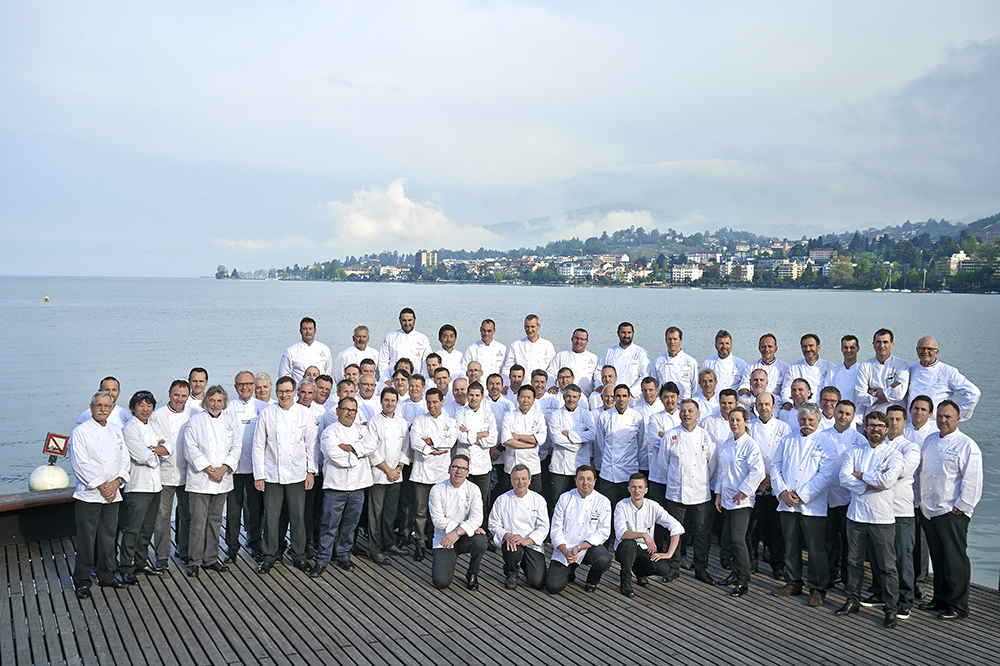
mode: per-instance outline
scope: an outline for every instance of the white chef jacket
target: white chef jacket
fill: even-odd
[[[127,410],[115,404],[107,419],[107,424],[116,426],[122,429],[133,419],[133,415]],[[92,418],[92,413],[89,407],[82,411],[75,423],[75,426],[81,425]]]
[[[448,468],[451,462],[451,455],[448,453],[433,455],[433,451],[451,451],[457,440],[458,430],[456,421],[443,412],[436,418],[424,413],[415,419],[410,430],[410,444],[412,461],[410,479],[413,483],[436,484],[449,478]],[[426,443],[428,439],[432,440],[430,444]]]
[[[905,398],[909,384],[909,365],[904,359],[891,355],[884,363],[879,363],[875,357],[863,362],[859,366],[855,387],[858,408],[857,411],[862,417],[870,411],[875,410],[884,412],[889,405],[905,405]],[[878,388],[882,389],[888,401],[875,407],[876,396],[868,394],[869,388]],[[896,382],[900,384],[894,388],[889,388]]]
[[[828,507],[828,489],[835,472],[836,451],[831,442],[817,431],[807,436],[801,434],[801,430],[797,430],[782,439],[774,454],[770,473],[774,495],[778,496],[786,490],[794,491],[799,495],[801,502],[793,507],[789,507],[779,500],[778,510],[799,513],[808,516],[826,516]]]
[[[534,544],[525,547],[544,554],[544,542],[549,533],[550,525],[546,501],[539,493],[528,489],[523,497],[517,497],[516,492],[512,489],[497,497],[489,515],[488,529],[498,547],[502,547],[504,534],[509,533],[534,540]]]
[[[900,436],[886,442],[898,450],[901,457],[902,465],[899,478],[893,487],[894,505],[894,513],[896,518],[914,517],[915,496],[914,489],[914,475],[920,463],[920,445],[909,440],[904,436]]]
[[[664,436],[661,443],[659,464],[666,477],[665,499],[687,505],[700,504],[712,500],[711,492],[717,465],[716,444],[711,435],[700,426],[696,426],[689,432],[682,425],[668,431]]]
[[[502,443],[512,439],[514,433],[525,435],[532,435],[540,445],[546,441],[547,429],[543,413],[536,409],[530,409],[527,414],[523,414],[517,407],[508,411],[502,420],[498,441]],[[513,467],[518,464],[525,464],[533,476],[541,472],[538,446],[529,448],[521,448],[505,447],[505,455],[504,470],[508,475]]]
[[[503,363],[507,350],[506,346],[494,339],[489,345],[484,344],[480,339],[468,347],[462,357],[461,364],[464,373],[471,361],[478,361],[483,369],[483,378],[487,378],[490,374],[501,373]]]
[[[427,414],[426,402],[423,397],[419,402],[414,402],[410,400],[400,403],[398,409],[405,420],[411,425],[417,417]]]
[[[731,354],[726,359],[720,359],[717,354],[709,358],[704,361],[701,367],[711,369],[716,373],[718,384],[718,390],[729,388],[737,391],[741,388],[743,380],[747,371],[747,363],[742,359]]]
[[[269,404],[252,397],[246,403],[238,396],[229,402],[225,411],[232,419],[236,428],[237,438],[241,445],[241,453],[238,468],[234,469],[234,473],[241,474],[252,474],[253,468],[252,460],[253,438],[258,415]]]
[[[627,408],[620,414],[616,408],[611,408],[601,414],[597,422],[597,430],[595,440],[597,448],[601,453],[602,460],[600,478],[616,483],[623,483],[629,480],[630,475],[639,471],[639,450],[642,445],[644,433],[644,423],[641,415],[635,409]]]
[[[902,459],[898,449],[884,442],[873,448],[870,443],[849,449],[839,470],[841,485],[850,491],[851,499],[846,518],[858,523],[887,525],[895,523],[893,487],[898,479],[902,466]],[[863,472],[862,479],[858,479],[852,474],[856,471]]]
[[[715,441],[717,446],[721,445],[732,433],[727,419],[723,419],[720,413],[715,413],[701,417],[698,424],[707,431],[712,436]]]
[[[691,356],[682,350],[675,356],[671,358],[667,352],[653,361],[652,374],[658,379],[660,387],[669,381],[673,381],[678,387],[680,391],[680,399],[689,399],[697,392],[699,367],[697,361]]]
[[[184,486],[186,481],[187,467],[181,434],[181,430],[193,414],[187,406],[180,412],[175,412],[168,403],[154,411],[150,418],[150,423],[155,423],[166,436],[172,453],[161,461],[160,468],[160,474],[162,485],[167,486]]]
[[[462,363],[463,354],[455,349],[449,353],[440,347],[435,353],[441,357],[442,366],[448,369],[452,380],[459,377],[465,377],[465,367]]]
[[[921,449],[921,463],[919,477],[921,511],[926,518],[933,518],[949,512],[955,507],[970,518],[981,497],[983,481],[982,455],[979,445],[972,439],[957,429],[943,438],[939,432],[927,436]]]
[[[748,425],[748,430],[760,449],[766,472],[769,473],[774,453],[782,438],[792,432],[788,425],[772,414],[771,419],[765,423],[758,418],[753,418]]]
[[[517,410],[517,408],[512,402],[501,396],[495,403],[487,394],[483,400],[483,405],[488,405],[493,413],[498,429],[498,442],[500,442],[499,435],[499,431],[502,425],[504,416],[511,410]],[[500,465],[504,464],[504,457],[502,454],[497,460],[492,463],[495,465]]]
[[[490,450],[497,444],[498,428],[492,410],[487,404],[481,403],[479,409],[474,411],[468,406],[463,407],[456,413],[457,440],[454,453],[468,455],[470,459],[470,474],[479,475],[491,473],[492,465]],[[477,439],[477,434],[483,430],[489,433],[485,438]],[[467,432],[462,432],[460,426],[466,426]]]
[[[592,453],[592,445],[596,437],[596,425],[589,410],[579,405],[572,413],[564,407],[550,413],[547,420],[549,434],[548,439],[552,447],[550,470],[552,474],[575,475],[578,466],[590,464]],[[564,435],[562,431],[568,431],[568,436]]]
[[[373,483],[372,467],[383,462],[378,456],[376,442],[366,436],[366,429],[355,420],[349,428],[338,421],[324,430],[320,446],[323,468],[323,488],[341,491],[352,491],[370,487]],[[353,452],[342,450],[339,444],[348,444],[355,448]]]
[[[252,459],[254,479],[285,485],[304,481],[308,473],[317,473],[315,454],[316,429],[314,416],[310,410],[295,402],[288,410],[284,410],[278,405],[270,405],[260,413],[255,427]]]
[[[585,350],[579,353],[574,352],[570,349],[559,352],[551,360],[547,370],[550,380],[550,385],[557,377],[558,371],[564,367],[571,369],[574,374],[574,383],[579,386],[584,397],[589,397],[597,383],[599,383],[600,367],[597,356],[593,353]],[[594,378],[596,372],[597,377],[596,384]]]
[[[665,410],[651,415],[646,425],[644,437],[644,447],[647,451],[649,467],[649,481],[666,485],[666,474],[660,465],[660,459],[663,437],[667,432],[680,425],[679,414],[676,410],[672,415]]]
[[[411,361],[416,372],[425,367],[426,358],[431,352],[430,342],[425,335],[415,330],[407,334],[401,328],[386,335],[376,359],[379,375],[384,380],[391,377],[395,363],[401,358],[406,358]]]
[[[858,447],[870,447],[869,441],[854,427],[849,427],[842,433],[837,431],[835,427],[821,430],[821,436],[827,439],[833,448],[836,455],[833,468],[835,472],[830,481],[828,492],[828,507],[837,507],[850,505],[851,499],[851,491],[841,484],[840,472],[848,451]]]
[[[202,405],[204,398],[204,393],[200,399],[190,394],[187,403],[187,407],[190,411],[191,417],[198,413],[205,411],[204,407]]]
[[[304,341],[300,340],[285,350],[279,363],[278,377],[289,376],[295,381],[296,385],[302,380],[305,370],[310,366],[316,366],[321,374],[332,375],[333,365],[333,354],[327,345],[314,340],[312,344],[308,346]]]
[[[242,446],[237,434],[235,423],[231,416],[224,411],[217,417],[213,418],[209,412],[205,411],[193,416],[187,426],[185,437],[185,454],[188,466],[185,490],[190,493],[208,494],[215,495],[229,493],[233,488],[233,471],[238,467]],[[205,470],[209,466],[218,467],[224,465],[229,467],[221,482],[214,482]]]
[[[750,390],[750,379],[754,370],[761,369],[767,373],[768,379],[767,391],[779,398],[782,394],[782,383],[788,369],[789,365],[779,359],[775,358],[770,364],[765,364],[760,358],[748,366],[739,390]]]
[[[157,493],[163,489],[160,473],[160,458],[153,450],[160,440],[164,440],[163,446],[171,453],[171,444],[160,428],[150,419],[147,425],[137,418],[132,418],[122,432],[126,449],[130,458],[130,478],[127,492]]]
[[[958,398],[957,393],[961,393],[961,401],[955,400],[959,405],[961,422],[972,417],[973,412],[981,397],[981,390],[955,368],[936,360],[931,366],[925,367],[918,362],[910,366],[908,402],[919,395],[925,395],[931,398],[936,407],[942,400]]]
[[[366,346],[365,350],[360,350],[353,344],[340,352],[333,361],[331,377],[333,378],[335,385],[345,377],[345,370],[347,366],[352,364],[359,365],[362,360],[369,359],[377,362],[379,353],[376,349]],[[390,376],[382,376],[381,380],[387,380],[391,378],[391,373]]]
[[[706,398],[700,388],[693,398],[697,401],[699,408],[699,419],[704,418],[720,412],[718,400],[718,390],[710,398]]]
[[[610,536],[612,511],[609,499],[594,489],[586,498],[582,497],[577,489],[573,488],[560,496],[556,504],[551,521],[550,537],[553,549],[552,560],[567,566],[566,558],[559,549],[560,544],[571,549],[585,542],[595,546],[603,545]]]
[[[929,435],[939,432],[935,421],[932,416],[921,428],[915,429],[909,422],[904,428],[903,436],[907,439],[918,444],[921,448],[926,439]]]
[[[554,347],[550,341],[540,337],[533,343],[525,337],[512,343],[507,350],[503,364],[501,374],[504,378],[509,377],[510,368],[517,363],[525,368],[525,381],[529,381],[532,372],[537,369],[546,370],[555,354]]]
[[[664,411],[663,403],[659,400],[654,400],[653,405],[647,404],[641,396],[633,402],[632,408],[639,413],[643,420],[643,435],[639,451],[639,469],[648,471],[650,467],[649,451],[648,449],[650,444],[645,437],[646,427],[653,415]]]
[[[648,352],[642,347],[633,343],[623,349],[619,343],[608,348],[601,356],[596,366],[594,380],[600,382],[600,370],[606,365],[613,365],[617,370],[618,383],[629,385],[633,398],[638,398],[641,394],[641,381],[650,374],[650,361]]]
[[[721,496],[721,504],[724,509],[732,510],[754,507],[756,491],[765,476],[765,469],[758,445],[747,432],[737,440],[731,432],[729,437],[717,448],[718,463],[715,478],[715,492]],[[745,496],[739,503],[733,502],[733,497],[741,491]]]
[[[789,365],[782,382],[781,401],[791,403],[791,385],[794,380],[800,378],[807,381],[814,396],[818,400],[821,390],[827,386],[832,385],[832,374],[836,365],[819,357],[814,365],[809,365],[804,358]]]
[[[638,508],[633,504],[630,496],[621,500],[614,508],[615,550],[619,546],[626,531],[632,531],[653,536],[655,527],[657,524],[667,529],[671,536],[684,534],[685,531],[681,523],[674,519],[659,503],[644,497],[642,506]],[[634,539],[641,550],[647,550],[644,538]]]
[[[401,464],[409,464],[408,426],[405,420],[397,412],[392,418],[380,412],[368,422],[366,436],[371,442],[366,444],[365,448],[374,447],[375,452],[370,459],[372,470],[373,484],[382,485],[402,482],[402,475],[394,482],[389,482],[385,473],[376,466],[383,460],[391,468],[395,468]]]
[[[428,511],[434,527],[433,548],[439,548],[445,535],[459,527],[464,531],[465,535],[472,536],[475,530],[481,527],[483,522],[483,504],[481,492],[477,485],[464,480],[459,487],[453,486],[449,477],[432,487],[429,494]]]
[[[838,388],[841,394],[841,399],[850,401],[857,406],[858,404],[856,393],[857,378],[860,362],[855,362],[849,369],[842,363],[834,366],[830,373],[828,380],[829,384]],[[856,411],[855,423],[860,423],[860,417]]]
[[[130,477],[130,460],[124,442],[122,431],[119,427],[109,424],[102,426],[92,418],[73,429],[68,444],[72,469],[76,478],[74,499],[90,503],[106,503],[98,488],[102,484],[120,478],[128,484]],[[118,502],[122,500],[121,488],[112,502]]]

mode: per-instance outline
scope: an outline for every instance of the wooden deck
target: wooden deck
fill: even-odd
[[[0,663],[7,664],[513,664],[852,664],[992,664],[1000,652],[1000,596],[996,590],[973,588],[970,618],[948,623],[916,610],[894,630],[882,629],[879,609],[863,609],[860,615],[840,619],[832,613],[844,601],[843,590],[831,591],[822,610],[808,607],[804,596],[781,600],[766,594],[780,585],[768,576],[755,574],[748,596],[730,600],[726,590],[695,581],[688,571],[672,584],[639,588],[631,601],[617,594],[617,563],[606,575],[598,593],[586,594],[578,584],[555,596],[521,587],[511,593],[502,588],[501,560],[496,553],[486,553],[479,592],[464,589],[465,556],[460,556],[456,584],[444,592],[430,587],[430,562],[394,557],[392,567],[381,567],[356,557],[357,570],[349,575],[333,567],[317,582],[289,566],[277,566],[269,576],[258,575],[248,554],[226,574],[203,572],[197,579],[186,578],[175,561],[163,578],[142,578],[141,584],[119,592],[93,587],[94,599],[77,601],[70,576],[75,555],[72,538],[63,538],[4,547],[0,573],[10,598],[0,606]]]

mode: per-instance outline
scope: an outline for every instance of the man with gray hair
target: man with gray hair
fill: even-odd
[[[837,454],[830,440],[818,435],[821,413],[816,403],[805,403],[798,408],[798,430],[783,438],[773,455],[770,473],[773,491],[779,498],[778,508],[785,547],[784,564],[786,585],[772,592],[774,596],[785,597],[802,594],[804,586],[802,570],[801,541],[805,541],[808,557],[808,584],[810,593],[809,606],[822,607],[829,581],[829,572],[825,544],[825,536],[829,486],[833,475]]]
[[[333,363],[332,377],[336,383],[345,377],[345,369],[348,365],[355,364],[359,365],[365,359],[377,359],[378,351],[368,348],[370,336],[368,326],[360,325],[354,328],[352,339],[353,344],[339,353]]]
[[[90,598],[91,573],[96,563],[99,586],[118,589],[127,588],[129,584],[116,578],[115,539],[117,529],[119,504],[122,500],[121,488],[129,481],[130,459],[125,446],[121,429],[107,422],[114,406],[114,399],[107,391],[98,391],[91,399],[91,419],[74,428],[69,441],[69,449],[72,467],[76,478],[76,487],[73,496],[76,500],[76,560],[73,577],[77,598]]]
[[[260,372],[255,377],[255,383],[254,392],[256,399],[268,404],[276,404],[276,400],[271,397],[272,386],[272,382],[269,374],[265,372]]]

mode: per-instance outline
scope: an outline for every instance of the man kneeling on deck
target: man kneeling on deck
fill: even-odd
[[[511,471],[510,478],[512,489],[498,497],[490,513],[488,528],[501,552],[504,561],[505,589],[510,590],[517,588],[519,569],[524,571],[529,586],[538,590],[544,586],[546,573],[543,544],[549,532],[549,521],[547,505],[541,494],[530,490],[531,473],[525,464],[515,464]]]
[[[469,470],[469,457],[463,454],[457,454],[448,469],[450,477],[429,489],[428,509],[434,528],[432,575],[433,585],[439,589],[447,588],[453,581],[458,554],[470,553],[470,560],[466,576],[466,585],[469,590],[477,590],[479,586],[478,575],[482,558],[487,549],[488,540],[481,526],[483,519],[482,497],[477,485],[467,482]]]
[[[620,582],[620,593],[627,597],[634,597],[631,583],[633,571],[637,577],[637,583],[641,586],[649,585],[648,576],[655,574],[662,576],[669,582],[669,561],[675,552],[685,528],[660,505],[654,501],[645,498],[648,488],[646,477],[640,471],[631,475],[628,484],[629,497],[620,501],[614,509],[614,527],[616,535],[616,558],[621,565]],[[653,533],[657,524],[667,529],[670,534],[670,542],[666,553],[657,552]]]
[[[577,469],[575,479],[576,489],[563,493],[558,499],[551,522],[551,538],[553,549],[546,580],[547,591],[551,594],[558,594],[574,579],[577,567],[581,564],[590,565],[590,570],[586,579],[585,592],[595,592],[603,574],[611,567],[612,557],[603,544],[608,540],[611,528],[611,504],[607,498],[594,490],[597,472],[589,465],[582,465]]]

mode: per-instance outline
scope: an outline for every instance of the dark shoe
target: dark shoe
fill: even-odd
[[[835,615],[840,616],[845,616],[858,613],[860,610],[860,606],[858,602],[849,600],[845,604],[835,611]]]
[[[940,613],[937,617],[940,620],[953,620],[965,618],[969,615],[965,612],[959,611],[955,609],[949,609]]]
[[[341,569],[346,572],[350,572],[354,571],[356,567],[350,559],[342,559],[337,561],[337,566]]]
[[[225,562],[235,562],[238,556],[238,549],[234,549],[230,548],[226,552]]]
[[[202,565],[202,569],[214,571],[220,573],[225,573],[229,571],[229,567],[220,562],[216,561],[215,563],[208,565]]]
[[[772,596],[780,597],[784,597],[797,596],[802,594],[802,589],[797,589],[789,584],[787,584],[782,587],[777,589],[772,592]]]
[[[199,574],[199,568],[194,565],[190,565],[185,568],[185,574],[190,577],[197,577]]]
[[[258,564],[257,571],[258,574],[269,574],[272,568],[272,564],[265,561]]]
[[[92,597],[90,587],[85,585],[81,585],[75,589],[75,594],[78,599],[86,599]]]
[[[263,552],[259,549],[251,549],[251,557],[259,563],[263,559],[264,555]]]
[[[873,594],[867,597],[861,601],[861,605],[865,607],[884,607],[885,603],[881,600],[879,596]]]
[[[99,583],[99,587],[105,588],[116,589],[127,589],[129,586],[129,584],[121,580],[116,578],[113,582],[107,583]]]
[[[695,574],[695,579],[710,585],[715,585],[716,583],[715,579],[706,571],[700,571]]]
[[[164,572],[162,569],[152,567],[147,564],[135,568],[135,573],[139,574],[143,574],[147,576],[162,576]]]
[[[306,559],[314,559],[317,557],[318,553],[317,549],[311,545],[306,546]]]
[[[923,585],[917,585],[915,588],[914,595],[915,599],[922,600],[925,596],[925,591]]]
[[[911,611],[911,607],[900,607],[897,611],[897,619],[909,619]]]
[[[307,573],[312,570],[313,566],[308,560],[304,559],[293,562],[293,566],[301,571]]]
[[[686,557],[682,557],[680,561],[680,567],[685,570],[690,570],[693,568],[691,563]]]
[[[641,576],[637,577],[637,584],[642,587],[645,587],[649,585],[649,580],[647,576]]]
[[[593,584],[587,583],[584,588],[584,592],[590,593],[595,592],[598,588],[597,584]]]
[[[948,609],[947,605],[941,602],[936,601],[932,599],[931,601],[922,603],[917,606],[918,609],[924,611],[942,611]]]
[[[808,605],[811,607],[820,607],[823,605],[824,599],[823,595],[819,592],[812,592],[808,601]]]
[[[418,562],[423,560],[425,557],[425,551],[423,545],[417,542],[414,547],[413,555],[413,559]]]
[[[884,618],[883,627],[889,629],[893,629],[897,627],[897,616],[896,612],[892,611],[886,611]]]
[[[662,582],[665,583],[669,583],[679,578],[679,573],[675,571],[672,571],[665,576],[664,575]]]
[[[748,593],[748,586],[739,584],[734,586],[732,590],[730,591],[729,596],[734,597],[741,597]]]
[[[628,598],[631,598],[635,596],[632,586],[629,582],[621,582],[619,589],[620,593]]]
[[[512,573],[510,574],[506,574],[504,584],[504,588],[507,590],[512,590],[516,588],[518,584],[518,579],[519,577],[517,573]]]
[[[479,589],[480,585],[479,580],[477,574],[467,574],[466,579],[466,585],[467,589],[471,591],[475,591]]]
[[[493,543],[492,539],[488,544],[487,549],[488,552],[499,552],[497,546]]]
[[[410,553],[403,548],[393,543],[385,552],[391,555],[398,556],[403,555],[407,555]]]
[[[316,564],[308,573],[309,578],[318,578],[322,576],[326,570],[326,565],[322,565]]]
[[[782,580],[784,577],[784,571],[783,567],[772,567],[772,577],[776,580]]]
[[[385,554],[381,553],[377,553],[370,557],[371,561],[379,565],[385,566],[390,564],[390,559]]]
[[[139,579],[132,573],[126,573],[123,576],[123,581],[129,585],[135,585],[139,584]]]
[[[737,583],[738,577],[735,572],[730,572],[728,576],[717,583],[722,586],[729,586]]]
[[[169,570],[170,564],[169,559],[161,560],[158,559],[155,564],[156,569],[160,570],[162,572]]]
[[[567,584],[573,584],[576,579],[576,568],[577,567],[573,566],[569,568],[569,574]]]

